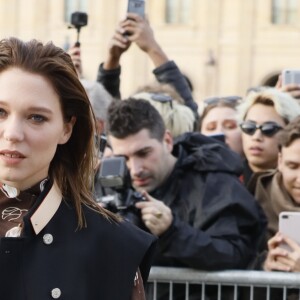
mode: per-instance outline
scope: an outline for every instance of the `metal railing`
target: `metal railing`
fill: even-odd
[[[236,270],[213,272],[206,272],[192,269],[176,268],[152,267],[148,282],[147,292],[148,300],[155,300],[166,299],[170,300],[177,299],[184,300],[197,299],[201,300],[212,299],[232,299],[236,300],[241,299],[246,300],[267,299],[265,300],[282,299],[300,299],[300,274],[295,273],[275,272],[253,271],[234,271]],[[163,287],[162,292],[160,287]]]

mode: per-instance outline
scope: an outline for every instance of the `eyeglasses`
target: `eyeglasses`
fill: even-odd
[[[174,99],[170,96],[166,94],[158,93],[150,93],[150,96],[152,100],[164,103],[168,102],[172,102],[173,100]]]
[[[228,104],[236,105],[240,103],[242,99],[242,97],[238,96],[228,96],[224,97],[212,97],[204,99],[204,105],[205,107],[211,105],[215,105],[221,102]]]
[[[270,137],[274,136],[279,130],[283,129],[281,126],[274,122],[266,122],[260,125],[257,125],[256,123],[249,121],[244,121],[246,122],[242,122],[240,125],[241,130],[246,134],[250,135],[254,135],[254,134],[258,128],[264,136]]]
[[[170,107],[173,108],[173,98],[170,96],[166,94],[160,93],[153,93],[145,92],[141,92],[132,96],[132,98],[136,99],[140,99],[151,100],[162,103],[169,103]]]

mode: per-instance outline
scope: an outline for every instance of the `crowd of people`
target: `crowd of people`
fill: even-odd
[[[114,99],[108,109],[106,134],[111,155],[125,157],[133,188],[143,194],[145,200],[135,204],[142,222],[140,227],[158,237],[158,246],[153,265],[158,266],[188,267],[204,270],[248,269],[295,272],[300,270],[300,246],[278,231],[279,214],[283,211],[299,211],[300,169],[298,146],[300,119],[300,107],[298,102],[300,87],[294,84],[283,86],[280,75],[275,87],[252,87],[242,95],[220,95],[203,99],[197,104],[193,96],[189,83],[174,61],[170,60],[155,38],[148,20],[130,13],[127,18],[119,23],[109,45],[106,59],[100,64],[96,81],[103,86]],[[136,89],[128,99],[122,99],[120,88],[121,65],[120,60],[134,42],[153,62],[155,81]],[[74,47],[68,51],[83,76],[79,47]],[[157,291],[158,299],[168,299],[168,291],[162,284]],[[181,299],[185,292],[175,285],[173,299]],[[200,292],[198,288],[190,288],[190,299],[196,299]],[[290,246],[290,251],[281,246],[285,243]],[[130,35],[123,34],[130,31]]]
[[[145,299],[143,284],[147,278],[151,266],[185,267],[208,271],[229,269],[295,272],[300,272],[300,245],[279,231],[278,223],[280,212],[300,212],[300,106],[298,102],[300,87],[295,85],[282,86],[280,76],[276,86],[250,89],[243,95],[219,95],[195,101],[190,83],[174,61],[170,60],[156,39],[148,19],[128,12],[127,18],[118,24],[109,44],[107,55],[100,64],[95,81],[85,79],[80,46],[74,46],[66,52],[50,43],[44,44],[34,40],[25,43],[15,38],[1,40],[0,45],[0,176],[1,187],[0,206],[2,210],[0,247],[1,283],[1,294],[6,299],[46,299],[48,294],[57,299],[63,294],[63,299]],[[122,169],[130,180],[130,188],[141,196],[132,205],[113,212],[106,208],[102,199],[106,196],[120,197],[120,190],[114,188],[104,189],[99,175],[103,162],[116,157],[124,157],[125,164]],[[122,55],[129,51],[133,43],[153,62],[155,81],[136,88],[128,99],[122,99],[120,88]],[[169,289],[162,284],[157,286],[157,300],[169,299]],[[173,299],[184,299],[185,291],[182,286],[175,285]],[[190,299],[199,299],[202,287],[190,287]],[[126,211],[136,215],[140,222],[133,224]],[[213,299],[213,291],[207,290],[207,299]],[[99,149],[101,140],[105,139],[105,149]],[[20,282],[20,289],[14,289],[15,281]],[[151,296],[152,289],[146,289],[146,295]],[[96,277],[101,286],[93,284]]]

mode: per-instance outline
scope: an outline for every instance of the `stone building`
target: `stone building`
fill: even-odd
[[[193,81],[195,100],[200,101],[205,97],[215,95],[244,95],[248,87],[266,84],[273,84],[281,70],[285,68],[300,68],[300,0],[146,0],[146,11],[156,37],[170,58],[175,60],[182,70]],[[83,11],[88,13],[88,25],[81,30],[80,39],[82,50],[84,73],[88,79],[95,79],[98,65],[105,57],[109,40],[119,20],[125,16],[127,0],[0,0],[0,37],[15,36],[25,39],[36,38],[45,41],[51,40],[61,47],[66,47],[76,41],[76,30],[68,28],[71,12]],[[125,98],[138,86],[154,79],[151,71],[153,67],[148,58],[135,47],[131,47],[122,60],[122,93]]]

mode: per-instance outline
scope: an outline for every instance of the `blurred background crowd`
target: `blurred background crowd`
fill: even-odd
[[[300,44],[299,16],[300,12],[299,2],[286,0],[243,1],[237,0],[218,0],[214,1],[198,0],[148,0],[146,4],[146,12],[159,42],[171,58],[175,60],[180,68],[192,81],[195,99],[199,102],[206,97],[218,95],[243,95],[249,87],[260,85],[275,85],[276,78],[283,68],[297,67]],[[75,42],[76,32],[68,28],[71,13],[75,11],[86,11],[89,17],[88,25],[82,29],[81,35],[82,59],[84,63],[84,76],[89,79],[95,79],[98,65],[94,63],[105,56],[108,43],[117,23],[125,16],[127,0],[39,0],[0,0],[0,37],[17,36],[23,39],[37,38],[45,41],[52,40],[58,45],[67,48]],[[144,84],[153,78],[151,73],[152,65],[133,44],[132,50],[122,59],[123,70],[121,86],[125,98],[137,87]],[[132,64],[139,64],[138,72],[131,68]]]

